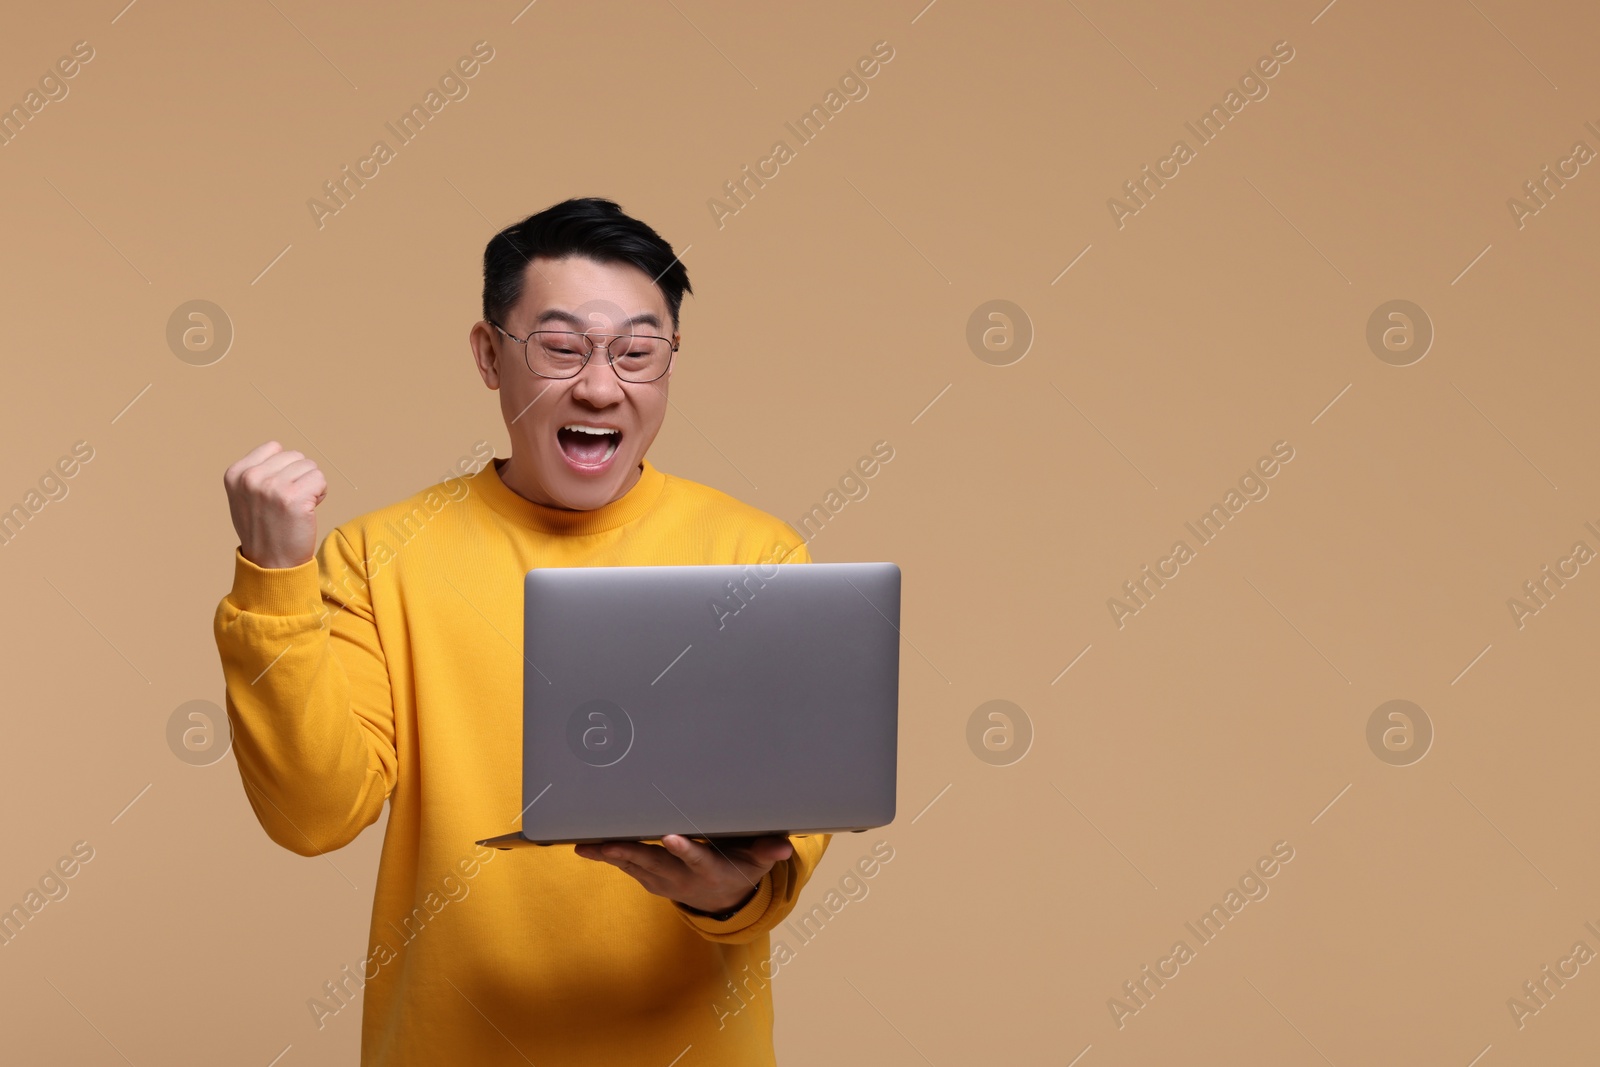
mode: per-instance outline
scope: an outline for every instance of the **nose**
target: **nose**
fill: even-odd
[[[584,401],[596,407],[606,407],[620,401],[624,395],[620,380],[611,367],[607,358],[609,350],[604,343],[595,342],[589,360],[576,377],[571,393],[574,398]]]

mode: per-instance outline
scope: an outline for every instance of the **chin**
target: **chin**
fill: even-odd
[[[546,471],[546,492],[562,507],[577,510],[595,510],[611,502],[622,495],[624,486],[639,463],[637,457],[630,461],[619,454],[611,457],[600,470],[576,470],[562,457],[555,457],[555,469]]]

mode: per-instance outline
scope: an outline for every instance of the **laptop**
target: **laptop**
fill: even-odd
[[[521,829],[477,842],[500,849],[613,840],[657,841],[667,833],[702,839],[862,831],[893,822],[896,799],[901,572],[896,564],[879,562],[555,568],[532,569],[525,577],[524,649],[523,802]]]

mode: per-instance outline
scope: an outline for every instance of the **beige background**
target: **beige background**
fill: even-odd
[[[1596,9],[1580,3],[1264,4],[824,3],[758,11],[733,3],[331,6],[288,0],[230,5],[114,0],[11,10],[0,43],[0,103],[18,100],[79,39],[96,55],[0,154],[7,254],[0,506],[11,507],[80,439],[95,456],[0,554],[6,647],[2,906],[10,908],[80,839],[95,856],[0,954],[7,1054],[17,1062],[348,1065],[359,1047],[356,1007],[316,1029],[305,1001],[363,952],[382,826],[327,858],[303,859],[271,844],[253,820],[231,758],[191,767],[168,749],[167,721],[185,701],[222,699],[211,622],[235,545],[220,481],[225,465],[270,436],[306,449],[331,469],[323,529],[436,481],[481,438],[505,454],[505,431],[467,356],[483,245],[494,230],[570,195],[611,195],[682,250],[695,288],[657,463],[795,522],[878,439],[897,454],[811,545],[818,560],[894,559],[905,572],[900,818],[882,832],[836,839],[806,903],[880,838],[896,857],[778,978],[777,1041],[786,1064],[1550,1064],[1587,1062],[1599,1035],[1600,965],[1588,965],[1519,1030],[1506,1001],[1600,926],[1595,695],[1600,566],[1588,565],[1519,630],[1506,601],[1600,525],[1593,312],[1600,179],[1589,165],[1519,230],[1505,202],[1600,123]],[[319,231],[306,204],[480,39],[496,50],[469,88]],[[1281,439],[1296,458],[1121,630],[1105,604]],[[1119,1030],[1106,1005],[1280,840],[1296,850],[1269,887]],[[770,147],[880,39],[895,58],[720,229],[706,202]],[[220,304],[237,334],[224,359],[203,368],[178,360],[164,340],[168,316],[193,298]],[[1394,298],[1421,305],[1437,333],[1421,362],[1392,367],[1367,347],[1368,316]],[[1422,761],[1393,767],[1367,747],[1367,718],[1391,698],[1419,704],[1436,734]],[[1019,304],[1037,336],[1019,363],[994,367],[967,347],[968,316],[994,298]],[[968,717],[994,698],[1019,704],[1035,734],[1023,760],[994,767],[968,749]],[[1186,129],[1282,39],[1295,53],[1213,144],[1198,147]],[[1197,156],[1119,230],[1106,201],[1183,136]]]

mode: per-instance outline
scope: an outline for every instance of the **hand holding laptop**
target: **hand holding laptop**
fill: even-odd
[[[647,891],[679,902],[695,910],[714,914],[725,912],[739,906],[753,895],[756,885],[773,866],[793,854],[793,847],[786,837],[766,836],[747,839],[721,839],[716,843],[695,841],[681,835],[667,834],[658,846],[640,841],[616,841],[575,845],[575,853],[581,857],[610,863],[636,879]]]

